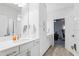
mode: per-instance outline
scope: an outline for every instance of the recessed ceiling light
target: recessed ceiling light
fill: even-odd
[[[25,3],[22,3],[18,4],[18,7],[22,7],[26,5]]]
[[[22,7],[27,4],[25,3],[12,3],[19,6],[17,7]]]

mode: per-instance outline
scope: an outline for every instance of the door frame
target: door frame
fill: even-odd
[[[64,19],[64,26],[65,26],[65,17],[64,18],[56,18],[56,19]],[[56,22],[54,21],[55,19],[53,20],[53,29],[55,24],[54,23]],[[54,31],[55,29],[53,30],[53,37],[54,37],[54,33],[55,31]],[[53,40],[54,42],[53,41],[54,45],[53,46],[55,46],[55,41]],[[64,42],[64,48],[65,48],[65,42]],[[63,38],[66,39],[66,38]],[[64,31],[65,32],[65,31]],[[66,34],[66,33],[65,34]],[[66,36],[65,36],[66,37]],[[53,38],[54,39],[54,38]],[[66,40],[65,40],[66,41]]]

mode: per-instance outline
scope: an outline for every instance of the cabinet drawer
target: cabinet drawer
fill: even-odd
[[[8,49],[0,52],[0,56],[14,56],[19,53],[19,47],[14,47],[9,49]]]
[[[22,52],[16,56],[31,56],[31,50],[29,50],[27,49],[26,51]]]
[[[30,43],[27,43],[20,45],[20,52],[26,51],[28,49],[32,47],[33,47],[33,42],[28,42]]]

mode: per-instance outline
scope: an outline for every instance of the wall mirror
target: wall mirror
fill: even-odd
[[[12,3],[8,4],[10,3],[0,3],[0,37],[9,36],[15,34],[17,34],[18,30],[20,33],[21,31],[19,31],[18,27],[20,28],[22,26],[19,26],[19,23],[21,22],[17,21],[18,14],[19,16],[21,13],[21,7],[17,7],[19,6]]]
[[[27,29],[27,25],[24,25],[23,32],[24,33],[26,33]]]
[[[8,31],[7,33],[8,29],[8,21],[5,19],[9,19],[4,15],[0,15],[0,37],[8,35]]]
[[[14,24],[14,19],[8,17],[4,15],[0,15],[0,37],[7,36],[14,34],[14,28],[15,22]]]

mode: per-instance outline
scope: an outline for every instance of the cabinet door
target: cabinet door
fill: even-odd
[[[22,52],[19,52],[21,53],[16,56],[31,56],[31,49],[28,49]]]
[[[39,40],[35,40],[33,44],[33,47],[31,49],[31,56],[39,56],[40,54],[40,41]]]
[[[23,52],[19,52],[21,53],[16,56],[31,56],[31,50],[29,49],[28,49]]]
[[[39,46],[35,46],[31,48],[31,56],[39,56],[40,55],[40,51],[39,48],[40,50]]]
[[[20,45],[20,52],[22,52],[26,51],[26,50],[31,48],[32,46],[33,48],[33,42],[30,42]]]

